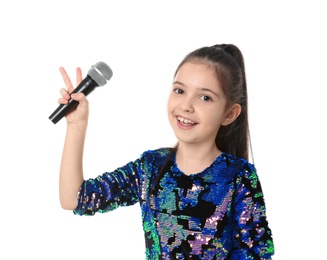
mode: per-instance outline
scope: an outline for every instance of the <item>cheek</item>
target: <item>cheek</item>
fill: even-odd
[[[173,101],[169,98],[167,102],[167,117],[171,126],[173,126],[174,118],[173,111],[174,113],[174,108],[172,102]]]
[[[167,102],[167,110],[168,112],[172,112],[174,108],[174,102],[172,96],[170,95]]]
[[[222,108],[218,107],[214,106],[216,107],[209,108],[211,109],[206,109],[202,111],[202,115],[208,122],[212,122],[213,124],[213,125],[221,123],[224,117],[224,112]]]

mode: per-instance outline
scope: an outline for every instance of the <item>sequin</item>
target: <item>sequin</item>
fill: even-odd
[[[79,191],[78,198],[78,206],[73,213],[81,215],[93,215],[97,212],[105,213],[121,206],[128,206],[139,202],[142,212],[146,250],[145,254],[147,260],[159,259],[270,259],[274,252],[274,246],[271,231],[268,225],[263,195],[259,179],[254,166],[246,161],[224,153],[217,157],[213,164],[202,172],[188,176],[182,173],[177,166],[173,155],[169,165],[164,171],[160,180],[156,181],[158,173],[170,152],[170,149],[159,149],[152,151],[147,151],[138,159],[110,173],[105,173],[97,178],[84,181]]]

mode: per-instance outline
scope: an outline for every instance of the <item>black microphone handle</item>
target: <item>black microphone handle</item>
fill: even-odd
[[[55,124],[59,121],[66,115],[76,108],[79,103],[78,101],[71,99],[70,99],[67,104],[61,104],[49,117],[50,120]],[[98,85],[88,74],[85,79],[80,83],[78,87],[77,86],[71,94],[76,93],[82,93],[86,96],[94,90]]]

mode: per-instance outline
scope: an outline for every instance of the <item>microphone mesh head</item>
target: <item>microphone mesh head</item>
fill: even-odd
[[[100,61],[95,64],[89,69],[88,74],[99,86],[102,86],[106,84],[111,78],[113,74],[113,73],[109,66],[105,63]]]

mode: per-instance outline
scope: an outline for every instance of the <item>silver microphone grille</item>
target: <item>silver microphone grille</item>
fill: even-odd
[[[88,74],[99,86],[102,86],[106,84],[111,78],[113,74],[113,73],[109,66],[105,63],[100,61],[95,64],[89,69]]]

